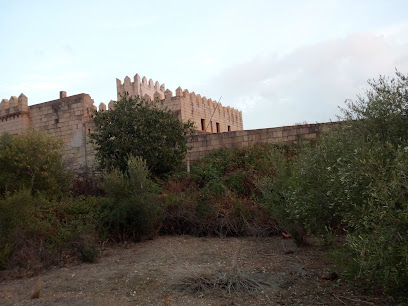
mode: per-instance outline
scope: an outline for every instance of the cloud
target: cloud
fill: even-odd
[[[381,30],[377,33],[378,36],[382,36],[388,40],[393,41],[399,43],[407,43],[408,41],[408,21],[407,21],[399,23],[395,24],[394,24]]]
[[[394,75],[395,68],[404,73],[408,72],[408,43],[400,39],[408,28],[402,25],[380,35],[369,33],[355,33],[344,38],[325,41],[296,49],[292,53],[279,57],[275,54],[255,58],[248,62],[240,64],[225,70],[214,80],[208,84],[208,88],[215,87],[227,101],[223,103],[243,109],[244,128],[262,128],[290,124],[306,121],[310,123],[334,120],[339,112],[337,106],[343,106],[345,99],[353,98],[367,87],[367,79],[378,78],[379,75]]]

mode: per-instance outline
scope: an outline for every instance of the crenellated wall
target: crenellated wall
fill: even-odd
[[[126,92],[128,92],[130,96],[134,97],[139,96],[147,99],[154,100],[154,94],[157,92],[159,95],[159,100],[164,99],[165,86],[164,84],[160,85],[156,80],[155,84],[151,78],[148,82],[145,76],[141,80],[139,75],[137,73],[134,77],[134,82],[132,82],[128,76],[126,76],[122,85],[121,80],[116,79],[117,87],[117,99],[120,100],[120,96]]]
[[[12,135],[18,134],[29,126],[29,114],[28,99],[23,93],[19,97],[13,96],[9,99],[2,99],[0,106],[0,134],[7,131]]]
[[[0,105],[0,135],[5,132],[15,135],[30,127],[43,131],[48,135],[63,140],[64,144],[64,156],[71,168],[76,170],[92,164],[94,157],[93,150],[87,140],[87,135],[94,129],[94,125],[90,117],[92,109],[96,109],[93,99],[87,94],[80,94],[68,97],[65,92],[61,92],[59,99],[54,100],[30,106],[28,106],[28,99],[23,93],[18,98],[13,96],[9,100],[3,99]],[[106,107],[102,102],[99,107],[100,110],[106,110]]]
[[[210,133],[219,133],[229,131],[236,131],[243,130],[243,125],[242,112],[228,106],[226,107],[214,100],[203,97],[199,94],[196,95],[195,92],[190,93],[187,89],[183,90],[178,86],[175,97],[169,89],[165,90],[164,84],[155,83],[150,79],[148,84],[145,76],[140,82],[140,77],[137,73],[134,77],[134,82],[131,82],[130,78],[126,76],[123,83],[117,78],[117,92],[118,100],[125,92],[134,97],[139,96],[148,100],[159,100],[158,106],[161,108],[167,108],[172,111],[176,117],[184,121],[192,120],[197,130]]]
[[[326,131],[335,123],[327,123],[311,124],[252,130],[243,130],[242,112],[212,100],[179,87],[175,90],[175,96],[169,89],[165,90],[165,86],[151,80],[147,81],[146,76],[141,80],[137,73],[132,83],[127,76],[123,84],[117,79],[117,86],[118,100],[122,93],[127,92],[132,96],[140,96],[146,99],[158,101],[157,107],[170,110],[178,118],[184,121],[191,120],[195,123],[197,134],[190,137],[189,144],[192,148],[187,154],[186,161],[193,161],[203,157],[214,149],[240,147],[249,146],[256,143],[278,143],[293,144],[305,140],[313,140]],[[0,104],[0,135],[5,132],[15,135],[30,127],[44,131],[49,135],[64,141],[64,156],[73,170],[83,171],[84,167],[90,167],[94,165],[95,152],[87,137],[95,128],[92,118],[92,110],[97,110],[93,100],[89,95],[84,93],[68,97],[65,92],[61,90],[59,99],[29,106],[27,97],[22,93],[19,97],[13,96],[9,99],[3,99]],[[107,106],[100,102],[99,111],[107,111]],[[110,101],[108,104],[109,110],[115,106],[114,101]]]
[[[218,133],[230,131],[238,131],[243,130],[242,112],[234,108],[228,106],[226,107],[214,100],[203,97],[199,94],[196,95],[195,92],[190,93],[187,89],[182,90],[179,86],[176,91],[176,97],[181,99],[181,111],[183,120],[191,120],[195,123],[196,129],[202,131],[210,133]]]

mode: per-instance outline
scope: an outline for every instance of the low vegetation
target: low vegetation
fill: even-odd
[[[270,217],[267,211],[256,202],[261,192],[256,185],[257,181],[263,178],[274,176],[275,159],[285,159],[284,154],[290,149],[266,144],[252,147],[228,150],[219,150],[207,156],[202,160],[194,164],[190,174],[183,173],[175,175],[163,185],[162,197],[164,202],[163,217],[161,232],[168,234],[189,234],[201,236],[208,235],[233,236],[265,236],[278,233],[279,229],[275,219]]]
[[[179,272],[173,285],[173,287],[177,290],[190,292],[194,294],[200,294],[207,293],[214,290],[224,291],[228,294],[235,293],[239,293],[254,294],[262,292],[267,287],[271,285],[263,280],[258,279],[256,274],[245,272],[235,266],[227,268],[208,270],[204,270],[200,271],[195,267],[186,266],[184,271]]]
[[[408,127],[408,79],[398,71],[395,79],[382,78],[369,82],[371,87],[364,96],[348,102],[343,110],[343,123],[335,127],[313,144],[307,143],[294,147],[260,144],[252,147],[215,151],[193,165],[190,173],[176,170],[185,149],[183,139],[179,152],[169,152],[166,146],[157,148],[156,158],[162,153],[170,155],[163,161],[176,161],[166,165],[158,163],[157,159],[148,159],[149,152],[138,147],[123,152],[116,145],[127,145],[130,140],[121,140],[106,130],[94,138],[110,135],[110,147],[100,146],[99,157],[104,173],[97,184],[95,195],[81,195],[80,188],[67,192],[74,176],[65,168],[61,155],[61,144],[33,130],[19,136],[3,135],[0,139],[0,269],[20,268],[35,272],[45,267],[76,259],[91,262],[97,260],[100,242],[109,241],[122,242],[154,238],[158,234],[187,234],[199,236],[265,236],[288,231],[299,245],[306,245],[308,235],[319,237],[322,243],[330,246],[338,259],[339,271],[358,285],[402,299],[407,296],[408,276],[408,141],[406,132]],[[181,279],[182,290],[203,291],[212,286],[222,290],[251,291],[259,290],[263,285],[237,271],[215,271],[207,275],[196,273]],[[137,122],[132,139],[138,139],[139,132],[146,132]],[[182,139],[191,126],[184,126],[179,135]],[[134,107],[149,108],[146,104],[133,101]],[[155,112],[154,117],[167,122],[165,118]],[[109,111],[99,120],[109,120]]]

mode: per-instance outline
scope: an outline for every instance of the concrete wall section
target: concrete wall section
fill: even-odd
[[[192,161],[200,159],[213,150],[224,148],[245,147],[259,143],[271,143],[296,144],[303,140],[312,140],[317,138],[320,134],[325,132],[337,122],[329,122],[327,123],[308,124],[302,125],[288,126],[264,129],[235,131],[216,134],[203,134],[190,136],[189,145],[193,148],[187,153],[186,160]]]

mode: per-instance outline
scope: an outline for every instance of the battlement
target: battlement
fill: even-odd
[[[15,116],[21,113],[27,113],[29,109],[28,104],[28,100],[26,96],[25,96],[22,92],[18,98],[15,96],[11,96],[9,100],[7,99],[2,99],[0,105],[0,117],[2,120],[6,117],[10,117]]]
[[[21,93],[19,97],[11,96],[10,99],[2,99],[0,105],[0,136],[3,132],[7,132],[12,135],[17,134],[29,126],[29,113],[28,100],[25,95]]]
[[[126,92],[131,96],[149,97],[150,101],[154,99],[154,94],[157,92],[162,100],[163,99],[165,90],[165,84],[160,84],[158,81],[154,82],[151,78],[148,82],[146,77],[140,78],[139,74],[134,75],[134,80],[132,83],[130,77],[126,76],[123,83],[123,85],[120,79],[116,79],[117,87],[117,99],[120,100],[120,95]]]
[[[208,99],[204,96],[202,98],[200,94],[195,94],[194,90],[191,94],[187,89],[182,90],[180,86],[176,90],[176,97],[182,98],[184,103],[190,103],[193,109],[192,108],[193,113],[195,109],[199,109],[201,108],[208,109],[211,114],[217,113],[225,118],[228,117],[235,122],[236,121],[242,123],[242,111],[229,106],[223,106],[221,102],[217,102],[216,100]],[[172,99],[173,95],[170,90],[166,90],[165,95],[165,100]]]
[[[151,78],[148,83],[145,76],[140,81],[140,77],[137,73],[134,77],[134,82],[131,82],[130,78],[126,76],[122,85],[121,80],[117,79],[117,96],[119,101],[121,95],[126,93],[134,97],[138,96],[149,101],[154,100],[160,100],[158,106],[172,111],[175,116],[184,121],[190,120],[194,121],[197,130],[208,132],[218,132],[238,130],[243,130],[242,112],[234,108],[228,106],[224,106],[215,100],[209,99],[194,92],[190,92],[186,89],[183,90],[179,85],[175,92],[175,97],[169,89],[166,90],[164,84],[160,85],[157,81],[155,84]]]

